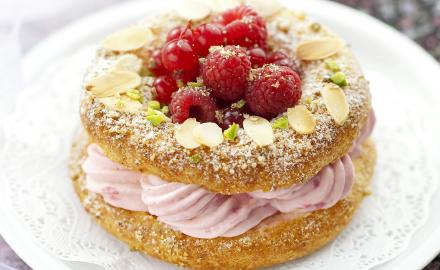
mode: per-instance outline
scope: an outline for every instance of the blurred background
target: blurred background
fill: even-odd
[[[0,75],[0,126],[5,115],[9,114],[13,108],[13,100],[18,94],[20,87],[20,81],[21,57],[27,52],[53,32],[71,22],[98,10],[125,1],[122,0],[4,0],[0,0]],[[428,51],[433,57],[440,61],[440,0],[332,0],[365,12],[394,27],[415,41]],[[0,236],[0,270],[23,269],[31,269],[17,257]],[[440,270],[440,257],[437,257],[430,265],[426,266],[424,270]]]

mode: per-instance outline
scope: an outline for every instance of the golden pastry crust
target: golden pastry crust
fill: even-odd
[[[239,236],[231,238],[200,239],[187,236],[164,225],[153,216],[143,212],[135,212],[113,207],[104,202],[101,196],[90,192],[85,189],[85,177],[80,165],[86,156],[87,139],[83,138],[74,142],[71,157],[70,169],[74,187],[86,211],[90,213],[103,228],[127,244],[133,249],[174,264],[195,269],[254,269],[281,263],[290,260],[305,256],[320,248],[335,238],[349,223],[364,197],[370,193],[369,185],[372,177],[376,158],[374,143],[369,139],[362,147],[362,153],[360,157],[354,160],[356,175],[354,186],[349,196],[328,209],[315,211],[295,218],[284,214],[279,214],[264,221],[258,226]]]
[[[323,102],[320,91],[325,85],[325,78],[331,74],[325,67],[324,60],[302,62],[296,61],[302,71],[302,83],[303,95],[300,103],[310,108],[317,123],[316,131],[309,135],[300,135],[290,128],[284,130],[278,129],[274,130],[274,144],[259,148],[242,129],[238,134],[238,142],[225,141],[220,146],[213,148],[201,147],[191,150],[186,149],[178,144],[174,136],[175,124],[167,123],[154,127],[147,121],[142,113],[125,113],[106,108],[102,102],[83,89],[84,93],[81,106],[81,120],[91,139],[101,147],[109,158],[131,169],[155,174],[168,181],[199,185],[211,191],[226,194],[233,194],[259,190],[266,191],[284,188],[307,181],[321,169],[328,164],[347,153],[355,140],[371,108],[369,86],[356,60],[346,45],[340,52],[328,58],[338,62],[347,77],[348,85],[343,89],[350,107],[349,119],[339,127],[329,114]],[[274,16],[267,18],[270,46],[275,49],[281,48],[293,56],[297,45],[302,41],[336,36],[321,26],[318,31],[311,26],[314,22],[287,9]],[[142,49],[130,53],[146,60],[152,49],[162,44],[169,29],[184,22],[171,13],[142,21],[140,25],[154,30],[155,38]],[[85,82],[111,68],[113,62],[122,55],[100,50],[95,61],[86,76]],[[143,90],[146,94],[145,101],[155,93],[151,87],[153,77],[143,76],[145,84]],[[201,155],[200,163],[192,164],[190,157],[196,154]]]

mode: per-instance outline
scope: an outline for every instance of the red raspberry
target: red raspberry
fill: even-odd
[[[252,48],[247,51],[248,56],[249,55],[252,66],[254,68],[262,67],[266,62],[266,54],[264,50],[260,48]]]
[[[224,101],[233,102],[238,100],[243,97],[247,84],[247,78],[251,67],[251,63],[248,56],[246,55],[246,51],[238,46],[225,46],[227,47],[222,47],[207,55],[205,62],[202,67],[202,76],[205,85],[212,90],[212,96]]]
[[[271,64],[255,70],[251,74],[251,79],[247,90],[245,99],[248,107],[254,114],[270,119],[285,111],[297,103],[301,96],[301,80],[298,74],[290,68]]]
[[[285,53],[281,51],[274,51],[267,56],[267,63],[269,64],[273,64],[281,66],[285,66],[288,67],[297,72],[297,67],[293,60]]]
[[[222,25],[209,23],[207,24],[203,24],[197,27],[194,31],[195,40],[194,41],[194,45],[196,49],[199,56],[205,56],[209,53],[209,49],[211,46],[222,45],[224,44],[223,27]]]
[[[170,76],[161,76],[156,78],[153,84],[154,89],[155,88],[157,96],[156,98],[159,102],[163,104],[167,104],[171,101],[171,97],[174,92],[178,90],[178,87],[176,81]]]
[[[172,121],[176,123],[183,123],[187,119],[192,117],[196,118],[199,122],[216,122],[216,115],[217,105],[214,98],[212,98],[206,88],[194,88],[186,87],[174,93],[170,105],[169,105]]]
[[[260,16],[251,8],[244,5],[242,5],[225,12],[217,18],[217,21],[225,26],[227,44],[232,45],[238,45],[246,47],[259,46],[257,47],[265,48],[266,46],[267,32],[265,20]]]
[[[162,60],[161,49],[157,49],[152,52],[149,62],[148,60],[148,69],[156,76],[166,75],[170,73],[169,72],[163,65]]]

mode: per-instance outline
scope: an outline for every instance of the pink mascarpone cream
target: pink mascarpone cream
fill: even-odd
[[[83,164],[83,169],[86,174],[86,186],[89,190],[102,195],[105,201],[113,206],[134,211],[144,211],[156,216],[162,222],[173,228],[187,235],[199,238],[233,237],[242,234],[261,223],[265,219],[277,213],[286,213],[299,214],[331,207],[350,193],[354,180],[354,171],[352,159],[360,154],[360,145],[370,136],[375,124],[374,112],[370,112],[370,116],[362,129],[359,137],[347,155],[326,166],[305,184],[292,186],[288,188],[269,192],[262,192],[258,191],[233,195],[225,195],[211,192],[199,186],[165,181],[157,176],[131,171],[105,157],[103,151],[95,144],[89,145],[87,158]]]

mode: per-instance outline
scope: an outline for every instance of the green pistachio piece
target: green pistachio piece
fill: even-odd
[[[236,137],[240,126],[235,123],[233,123],[233,124],[229,126],[229,128],[225,130],[223,134],[224,134],[224,138],[227,140],[234,141]]]
[[[338,72],[331,76],[330,80],[334,83],[342,87],[347,85],[347,82],[345,74],[341,72]]]
[[[148,104],[148,108],[150,108],[156,110],[160,110],[160,103],[158,101],[154,100],[153,101],[149,101]]]
[[[147,115],[146,118],[153,126],[157,126],[164,122],[165,120],[166,122],[166,118],[163,115],[157,114],[153,115]]]
[[[274,121],[272,125],[274,129],[286,129],[288,126],[289,125],[287,117],[283,116],[279,118]]]
[[[327,60],[326,59],[325,64],[326,69],[327,69],[331,71],[336,72],[340,71],[340,67],[339,66],[335,61],[331,60]]]
[[[195,155],[190,156],[190,158],[189,158],[191,163],[196,164],[200,162],[201,160],[201,156],[199,154],[195,154]]]

